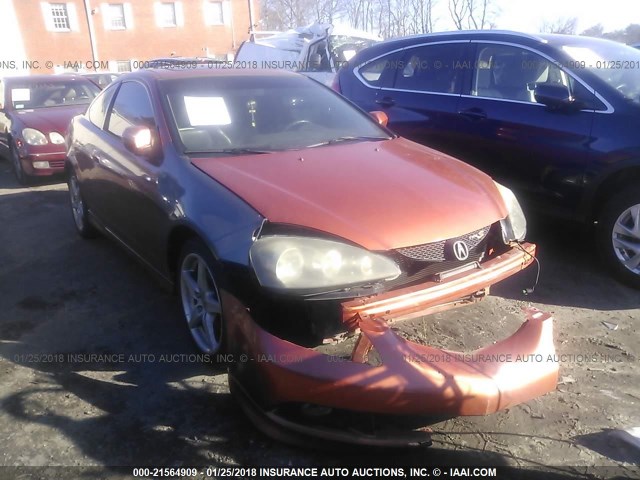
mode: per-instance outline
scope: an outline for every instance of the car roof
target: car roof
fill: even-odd
[[[164,80],[186,78],[219,77],[255,77],[257,76],[265,78],[308,78],[303,75],[294,72],[274,69],[252,69],[230,68],[222,68],[218,65],[214,65],[209,67],[204,67],[189,69],[177,69],[157,68],[143,69],[123,75],[119,78],[123,80],[136,77],[151,80]]]
[[[462,37],[470,39],[481,38],[518,37],[539,42],[544,42],[545,40],[541,34],[532,34],[507,30],[462,30],[460,31],[446,31],[412,35],[386,40],[375,45],[372,48],[383,45],[404,44],[413,44],[420,40],[433,41],[445,39],[458,40]]]
[[[375,44],[360,51],[354,58],[356,64],[388,53],[392,51],[414,46],[424,43],[451,41],[475,41],[479,40],[490,41],[515,42],[530,47],[539,47],[546,46],[557,47],[567,45],[586,47],[595,43],[616,44],[611,40],[584,36],[555,34],[535,34],[506,30],[465,30],[461,31],[449,31],[415,35],[386,40]]]
[[[74,80],[89,81],[80,75],[75,73],[64,73],[59,75],[47,74],[30,75],[14,76],[4,77],[2,80],[6,83],[25,83],[50,82]]]

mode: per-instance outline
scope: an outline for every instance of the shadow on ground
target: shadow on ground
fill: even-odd
[[[613,310],[628,310],[640,308],[640,296],[639,291],[622,284],[612,277],[599,260],[592,231],[582,226],[539,217],[531,217],[529,221],[529,231],[526,240],[538,244],[537,254],[540,268],[539,281],[533,293],[526,295],[522,291],[535,285],[538,269],[535,263],[524,272],[508,279],[495,286],[491,293],[506,298],[544,304],[608,311]],[[588,280],[589,288],[585,288],[585,280]]]

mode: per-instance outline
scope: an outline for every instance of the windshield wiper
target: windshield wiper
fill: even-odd
[[[247,148],[226,148],[222,149],[194,150],[185,150],[185,154],[227,154],[231,155],[254,154],[263,154],[274,153],[270,150],[263,150]]]
[[[304,148],[312,148],[322,146],[331,145],[344,142],[355,141],[375,141],[388,140],[392,137],[368,136],[344,136],[340,137],[315,144],[309,145]]]

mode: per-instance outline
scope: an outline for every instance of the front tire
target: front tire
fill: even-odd
[[[222,305],[216,279],[216,261],[210,251],[202,241],[193,239],[186,242],[182,249],[178,266],[178,280],[180,297],[185,319],[193,340],[200,351],[209,354],[215,354],[224,350],[224,340],[225,330],[223,322]]]
[[[599,217],[598,240],[599,248],[602,258],[606,265],[619,280],[635,288],[640,288],[640,192],[634,188],[628,188],[608,200]]]
[[[70,201],[71,211],[77,233],[84,238],[92,238],[96,236],[97,232],[88,219],[87,207],[82,196],[80,185],[74,172],[70,172],[68,179],[68,186]]]
[[[15,176],[17,180],[20,184],[25,186],[29,184],[30,177],[25,173],[21,162],[19,156],[17,148],[13,142],[10,145],[10,156]]]

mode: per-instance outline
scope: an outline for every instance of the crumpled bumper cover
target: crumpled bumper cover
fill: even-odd
[[[553,321],[551,315],[532,308],[526,310],[526,320],[512,336],[487,347],[471,352],[454,352],[410,342],[396,334],[389,326],[395,315],[417,312],[476,292],[526,267],[532,261],[535,245],[525,244],[523,249],[514,249],[485,263],[480,269],[454,276],[442,282],[425,284],[343,304],[344,319],[360,330],[360,337],[350,360],[326,355],[279,338],[269,333],[256,324],[245,307],[226,291],[223,296],[231,344],[236,346],[240,361],[235,364],[230,373],[233,380],[264,410],[292,402],[308,403],[346,410],[383,414],[422,415],[485,415],[529,400],[556,389],[558,368],[553,341]],[[374,348],[381,361],[379,365],[365,364],[367,353]]]

